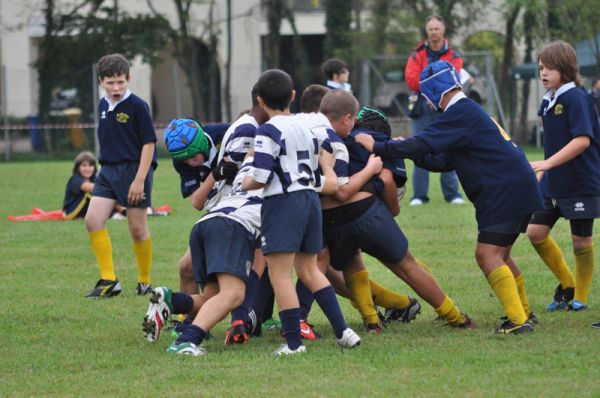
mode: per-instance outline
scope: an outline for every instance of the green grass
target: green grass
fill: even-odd
[[[277,359],[269,355],[281,342],[273,332],[242,347],[223,347],[224,322],[212,330],[216,338],[205,343],[210,355],[202,358],[180,358],[164,353],[171,339],[165,335],[155,345],[144,341],[140,324],[147,307],[147,298],[135,297],[136,271],[126,221],[109,221],[108,227],[113,243],[117,271],[125,292],[115,299],[95,301],[82,298],[99,277],[82,221],[33,223],[12,223],[5,220],[8,214],[27,214],[34,206],[49,210],[60,208],[71,162],[0,163],[0,177],[3,202],[0,217],[0,396],[251,396],[288,395],[349,397],[362,396],[548,396],[573,393],[580,397],[600,396],[600,332],[589,325],[600,318],[597,278],[593,285],[589,302],[591,309],[581,313],[544,313],[544,307],[552,296],[556,282],[523,236],[516,243],[513,256],[523,269],[532,305],[541,322],[533,334],[522,336],[497,336],[492,333],[502,311],[474,260],[476,229],[473,206],[452,206],[442,203],[437,175],[431,178],[432,203],[415,209],[404,205],[398,221],[410,240],[410,251],[429,265],[448,294],[475,319],[478,328],[472,332],[453,330],[434,323],[435,312],[425,304],[421,315],[411,324],[392,324],[379,336],[364,336],[360,349],[342,352],[335,346],[333,333],[316,305],[310,319],[325,338],[307,343],[308,355]],[[170,204],[173,208],[172,216],[149,218],[154,244],[153,284],[177,287],[177,262],[186,249],[188,232],[199,215],[186,200],[180,199],[178,178],[167,160],[162,160],[155,176],[153,204]],[[368,260],[370,276],[395,290],[413,294],[408,287],[372,260]],[[553,233],[571,265],[573,261],[568,224],[561,220]],[[345,300],[340,300],[349,325],[361,331],[360,316]],[[540,151],[528,153],[539,159]]]

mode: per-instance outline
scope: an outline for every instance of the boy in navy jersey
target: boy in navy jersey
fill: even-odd
[[[420,85],[422,94],[434,108],[443,111],[439,119],[424,130],[417,136],[409,139],[375,143],[370,135],[358,134],[355,139],[368,150],[384,157],[411,158],[421,167],[434,171],[446,171],[455,170],[467,196],[474,203],[479,232],[476,249],[476,260],[504,308],[508,319],[496,330],[503,334],[528,332],[533,330],[532,322],[535,318],[529,307],[522,274],[510,255],[510,250],[519,233],[523,232],[532,213],[541,208],[541,196],[535,176],[522,151],[511,141],[509,136],[483,109],[464,95],[461,90],[460,80],[455,68],[447,61],[438,61],[427,66],[422,72]]]
[[[378,195],[371,176],[354,190],[347,189],[348,196],[336,194],[322,198],[324,233],[324,239],[330,253],[330,263],[334,269],[343,271],[345,281],[361,313],[365,327],[369,333],[381,333],[381,325],[375,306],[372,288],[373,284],[369,282],[368,273],[361,259],[361,250],[378,259],[399,277],[409,284],[413,289],[435,309],[438,315],[454,327],[469,329],[474,327],[472,320],[455,306],[453,302],[442,290],[430,273],[421,267],[408,250],[408,242],[383,200]],[[344,167],[335,168],[339,178],[353,179],[358,173],[364,173],[364,164],[356,160],[357,150],[353,148],[354,163],[349,165],[349,147],[358,145],[348,137],[353,123],[345,131],[339,125],[344,123],[336,114],[340,110],[339,98],[350,94],[335,90],[323,97],[321,104],[321,112],[330,118],[345,151]],[[390,302],[385,305],[397,309],[398,317],[407,321],[414,319],[421,308],[416,300],[406,296],[397,296],[394,304]],[[356,100],[352,97],[354,107],[358,107]],[[396,197],[397,190],[394,183],[393,193]],[[385,189],[379,180],[380,190]],[[365,157],[371,161],[369,155],[365,153]],[[371,186],[364,184],[371,181]]]
[[[600,125],[593,101],[581,86],[578,73],[579,69],[575,50],[566,42],[558,41],[545,46],[538,55],[541,82],[548,91],[543,98],[539,113],[543,120],[545,160],[532,162],[531,165],[540,178],[544,177],[546,199],[544,210],[535,213],[527,230],[529,238],[537,252],[559,281],[553,301],[545,308],[549,311],[568,308],[577,311],[585,309],[592,278],[594,262],[593,228],[594,218],[600,217]],[[575,278],[571,273],[558,246],[549,234],[559,217],[567,218],[570,223],[575,262]]]
[[[360,338],[346,324],[337,301],[334,290],[317,266],[317,255],[322,247],[322,225],[320,205],[316,187],[320,186],[319,153],[319,141],[290,111],[289,106],[294,97],[293,82],[288,74],[280,70],[268,70],[261,75],[257,84],[258,101],[270,117],[270,121],[258,128],[254,144],[254,169],[244,180],[242,188],[246,190],[264,187],[261,212],[262,234],[262,250],[269,265],[269,274],[278,305],[282,328],[286,341],[274,354],[285,355],[305,352],[300,335],[300,310],[292,279],[292,271],[294,266],[300,278],[313,294],[334,329],[338,344],[342,347],[354,347],[360,343]],[[324,192],[335,190],[338,184],[325,165],[320,163],[328,176],[323,187]]]
[[[98,298],[117,296],[121,291],[121,286],[115,275],[112,251],[112,244],[105,225],[116,203],[127,208],[128,224],[134,248],[138,271],[137,295],[145,295],[151,291],[150,280],[150,272],[152,256],[152,241],[147,225],[146,209],[151,206],[151,195],[153,172],[157,165],[156,136],[147,103],[129,91],[128,86],[130,77],[128,61],[119,54],[111,54],[101,58],[98,63],[98,73],[100,83],[107,95],[100,101],[98,133],[100,150],[99,161],[102,167],[95,183],[88,211],[85,220],[91,243],[100,271],[100,278],[95,287],[86,297]]]

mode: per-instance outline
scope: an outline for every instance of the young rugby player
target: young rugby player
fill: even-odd
[[[496,330],[500,333],[519,333],[532,331],[534,316],[529,307],[521,272],[510,255],[510,251],[520,232],[524,231],[531,214],[541,207],[541,196],[535,176],[522,151],[511,141],[509,136],[482,108],[462,94],[459,76],[452,64],[445,61],[437,61],[427,66],[421,74],[421,93],[433,107],[443,112],[438,120],[425,129],[417,136],[409,139],[375,143],[371,135],[358,134],[354,139],[368,150],[385,158],[396,157],[413,159],[421,167],[434,171],[448,171],[454,169],[469,199],[474,203],[479,231],[475,255],[478,264],[504,308],[508,319]]]
[[[538,55],[540,75],[543,86],[548,90],[543,98],[539,113],[543,120],[545,160],[531,162],[531,166],[541,179],[544,173],[545,197],[544,209],[535,213],[530,222],[527,232],[529,238],[540,257],[559,281],[553,300],[545,309],[549,311],[568,308],[577,311],[587,308],[587,299],[592,280],[594,265],[593,225],[595,218],[600,217],[600,125],[597,112],[592,99],[581,86],[576,53],[572,46],[562,41],[556,41],[545,46]],[[569,220],[575,261],[575,278],[572,274],[559,247],[549,234],[557,220],[562,217]]]
[[[433,306],[437,313],[452,326],[464,328],[473,328],[473,323],[467,315],[460,312],[449,297],[445,295],[433,277],[426,270],[419,266],[416,260],[408,251],[408,243],[390,211],[381,199],[375,193],[375,189],[363,188],[349,197],[333,195],[322,198],[324,226],[324,239],[330,253],[330,262],[334,269],[343,271],[346,283],[359,307],[367,330],[377,333],[381,333],[381,325],[375,308],[367,273],[360,257],[361,250],[378,259],[409,285],[424,299]],[[348,122],[339,118],[341,101],[339,97],[345,97],[350,94],[337,90],[326,95],[321,103],[321,112],[329,117],[336,131],[343,130],[335,126]],[[419,302],[406,296],[393,307],[406,309],[413,319],[420,309]],[[355,98],[350,95],[346,101],[357,110],[358,104]],[[354,124],[353,117],[352,122],[341,138],[346,138]],[[345,171],[337,170],[339,177],[348,176],[348,167]],[[346,107],[344,115],[349,114]]]
[[[205,355],[207,351],[202,345],[208,334],[209,330],[243,302],[246,286],[255,252],[255,243],[260,231],[261,190],[241,191],[242,178],[251,170],[252,157],[248,157],[234,181],[231,193],[224,197],[206,214],[193,227],[190,237],[190,243],[194,272],[198,281],[203,287],[205,297],[172,292],[169,288],[161,287],[155,289],[144,321],[146,338],[154,342],[158,337],[166,319],[172,314],[188,314],[194,317],[193,323],[184,329],[176,341],[171,344],[167,351],[171,353],[196,356]]]
[[[99,115],[98,136],[100,148],[99,162],[102,166],[95,184],[85,221],[92,247],[100,272],[100,279],[86,297],[96,298],[117,296],[121,291],[121,285],[115,274],[111,240],[105,226],[116,204],[127,208],[127,219],[137,264],[138,274],[137,295],[145,295],[151,291],[150,278],[152,255],[152,241],[147,224],[147,208],[151,206],[151,196],[153,172],[157,165],[156,136],[149,110],[148,104],[129,91],[129,62],[121,54],[110,54],[102,57],[98,62],[99,81],[106,94],[99,104]]]
[[[293,82],[288,74],[280,70],[268,70],[261,75],[257,84],[259,102],[270,117],[270,121],[258,128],[254,144],[254,169],[251,175],[245,177],[242,188],[246,190],[264,187],[261,213],[262,233],[262,250],[269,265],[269,274],[274,290],[286,343],[273,353],[277,355],[295,354],[305,351],[300,335],[300,312],[298,300],[292,281],[292,269],[296,269],[299,277],[310,290],[332,325],[338,344],[342,347],[353,347],[360,344],[360,338],[346,324],[337,301],[334,290],[317,266],[317,254],[322,248],[322,223],[319,199],[315,188],[320,185],[319,156],[319,141],[300,121],[290,113],[290,104],[294,97]],[[329,185],[337,190],[337,181],[331,181],[333,172],[330,166],[320,163],[327,176],[323,190]]]

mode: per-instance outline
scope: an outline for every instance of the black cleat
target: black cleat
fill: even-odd
[[[465,319],[465,321],[461,323],[457,324],[452,324],[448,323],[443,326],[449,326],[453,328],[461,329],[474,330],[475,328],[475,324],[471,317],[467,314],[463,312],[461,312],[462,315]]]
[[[421,306],[419,302],[415,299],[409,297],[410,301],[409,305],[404,308],[392,308],[386,309],[383,319],[386,322],[394,321],[395,320],[400,321],[404,323],[408,323],[415,319],[417,315],[421,312]]]
[[[382,324],[378,323],[370,323],[365,325],[365,329],[368,334],[373,334],[380,335],[382,332]]]
[[[152,286],[150,284],[140,283],[138,281],[136,289],[136,294],[139,296],[143,296],[152,292],[153,290]]]
[[[518,334],[530,332],[533,332],[533,326],[527,321],[520,325],[515,324],[511,321],[507,319],[496,331],[496,333],[501,334]]]
[[[568,304],[574,297],[574,288],[572,287],[567,288],[563,288],[560,283],[555,290],[554,296],[552,302],[546,306],[546,311],[550,312],[558,310],[564,310],[568,308]]]
[[[88,293],[85,297],[88,298],[107,298],[116,296],[121,293],[122,290],[120,282],[117,280],[112,281],[108,280],[100,279],[95,286],[95,288]]]
[[[532,312],[530,312],[529,317],[528,315],[527,322],[528,322],[532,325],[540,323],[536,315]],[[500,320],[505,321],[509,320],[507,316],[502,316],[500,319]]]

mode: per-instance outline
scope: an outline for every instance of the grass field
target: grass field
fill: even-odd
[[[589,326],[600,319],[600,287],[597,276],[591,289],[590,310],[579,313],[544,313],[544,308],[552,296],[556,282],[523,236],[515,244],[514,257],[524,271],[530,300],[541,321],[534,333],[522,336],[496,336],[493,332],[503,311],[473,259],[476,230],[473,206],[451,206],[442,203],[437,175],[431,177],[432,203],[415,209],[405,205],[398,220],[411,242],[411,251],[429,265],[448,294],[474,318],[478,328],[472,332],[449,329],[433,322],[436,313],[424,304],[422,314],[412,324],[392,324],[379,336],[363,335],[361,348],[343,352],[336,348],[333,334],[317,305],[309,318],[325,338],[307,344],[308,354],[289,358],[274,358],[270,354],[281,342],[274,332],[240,347],[224,347],[222,337],[227,325],[221,322],[212,332],[217,337],[205,343],[210,355],[200,358],[171,356],[164,353],[171,340],[165,335],[154,345],[144,340],[140,324],[147,307],[147,299],[135,296],[136,272],[126,221],[109,221],[108,228],[112,238],[117,272],[125,292],[111,300],[87,300],[82,298],[99,277],[82,221],[33,223],[13,223],[6,221],[8,214],[26,214],[34,207],[50,210],[61,208],[64,187],[72,166],[70,162],[0,163],[2,201],[0,216],[0,396],[264,396],[399,397],[476,396],[600,396],[600,331]],[[155,175],[153,204],[169,203],[173,208],[172,216],[151,218],[149,222],[154,241],[153,285],[177,286],[177,262],[186,249],[188,232],[198,216],[187,201],[180,198],[178,178],[167,160],[162,159]],[[381,266],[368,259],[371,277],[398,291],[410,293],[410,289]],[[573,259],[567,224],[562,220],[553,233],[571,265]],[[361,331],[360,315],[342,298],[341,304],[350,326]]]

